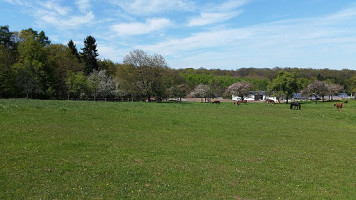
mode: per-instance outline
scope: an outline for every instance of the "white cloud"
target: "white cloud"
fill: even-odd
[[[242,13],[242,11],[238,11],[234,12],[218,13],[201,13],[199,17],[191,19],[188,23],[188,26],[201,26],[218,23],[218,22],[222,22],[230,19]]]
[[[229,30],[224,30],[208,32],[202,32],[183,39],[175,39],[166,41],[153,45],[141,45],[137,48],[155,52],[159,52],[164,55],[173,55],[192,51],[201,51],[201,49],[213,48],[216,47],[220,48],[227,45],[231,45],[232,42],[245,39],[250,37],[252,33],[248,30],[240,29],[233,29]]]
[[[114,31],[119,35],[121,36],[138,35],[146,34],[151,32],[160,30],[170,25],[171,24],[170,20],[169,20],[165,18],[151,18],[146,20],[146,23],[123,23],[115,25],[111,27],[113,31]]]
[[[91,23],[94,19],[95,18],[92,12],[90,12],[83,16],[72,16],[64,17],[50,13],[45,14],[47,15],[42,15],[42,16],[39,20],[38,18],[39,23],[43,23],[48,24],[60,29],[75,29],[79,28],[79,26]]]
[[[27,3],[21,0],[5,0],[6,2],[16,5],[24,5]]]
[[[109,59],[115,61],[120,60],[117,58],[121,58],[124,57],[123,50],[120,50],[115,47],[107,45],[102,43],[98,43],[98,47],[97,47],[100,59],[101,58]]]
[[[217,10],[223,11],[232,10],[238,8],[247,4],[251,1],[249,0],[229,0],[225,2],[217,7]]]
[[[185,10],[190,10],[194,4],[192,1],[186,0],[133,0],[135,1],[130,0],[126,0],[118,1],[112,0],[111,3],[118,5],[124,10],[129,13],[135,15],[148,15],[155,14],[163,12],[168,12],[174,10],[178,11]]]
[[[79,9],[86,12],[84,15],[72,15],[73,9],[68,6],[63,6],[59,4],[61,1],[48,0],[46,1],[34,1],[12,0],[5,0],[11,3],[22,7],[26,9],[26,12],[30,13],[35,19],[36,25],[43,28],[49,25],[53,26],[61,30],[70,29],[77,29],[81,26],[87,24],[92,23],[95,18],[93,12],[87,10],[89,7],[89,0],[78,0],[77,3],[81,3]]]
[[[266,66],[271,67],[278,66],[289,66],[297,62],[301,65],[295,67],[307,67],[312,66],[317,68],[316,63],[327,63],[322,67],[330,67],[337,62],[341,65],[348,59],[339,60],[352,52],[356,54],[356,7],[332,15],[315,18],[305,18],[280,21],[241,28],[216,30],[198,33],[185,38],[167,40],[156,44],[146,45],[140,45],[136,47],[151,52],[156,52],[179,61],[179,63],[173,63],[175,66],[185,64],[189,64],[184,67],[192,66],[205,67],[201,65],[215,63],[215,61],[220,60],[222,65],[235,66],[241,64],[252,66]]]
[[[237,9],[249,2],[248,0],[230,0],[221,4],[213,5],[210,6],[200,13],[200,16],[190,19],[188,23],[188,26],[192,27],[193,26],[202,26],[207,25],[214,24],[226,21],[241,14],[243,11]]]
[[[89,0],[76,0],[75,4],[76,4],[79,10],[83,13],[87,12],[88,11],[90,7],[90,3]]]
[[[71,8],[69,7],[64,7],[59,5],[54,1],[48,1],[43,4],[42,3],[43,9],[44,9],[59,15],[62,15],[63,16],[68,14],[71,10]]]

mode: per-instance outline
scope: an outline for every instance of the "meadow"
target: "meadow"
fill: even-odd
[[[203,103],[187,103],[103,102],[41,100],[11,99],[1,99],[0,104],[0,199],[356,199],[356,101],[351,101],[338,113],[332,102],[302,103],[302,110],[290,110],[287,104],[266,105],[262,103],[235,106],[231,103],[222,103],[218,105]]]

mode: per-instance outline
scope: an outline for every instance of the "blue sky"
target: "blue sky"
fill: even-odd
[[[271,68],[276,67],[300,67],[305,68],[356,69],[356,2],[349,0],[204,0],[187,0],[79,0],[0,0],[0,25],[9,25],[11,31],[19,31],[30,27],[38,31],[43,30],[49,37],[52,42],[65,44],[71,39],[75,42],[78,48],[82,48],[84,38],[89,35],[94,36],[97,41],[100,58],[107,58],[119,63],[127,53],[135,49],[141,49],[151,54],[157,53],[165,57],[169,66],[174,68],[199,67],[209,68],[236,69],[243,67]]]

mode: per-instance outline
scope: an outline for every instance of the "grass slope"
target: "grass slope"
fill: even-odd
[[[231,103],[216,105],[200,103],[121,103],[24,100],[0,100],[0,199],[187,199],[356,199],[356,101],[351,101],[338,113],[332,103],[307,103],[302,105],[302,110],[290,110],[286,104],[269,105],[261,104],[254,104],[235,106]]]

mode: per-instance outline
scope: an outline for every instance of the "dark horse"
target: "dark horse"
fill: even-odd
[[[293,105],[295,110],[296,108],[300,110],[301,108],[301,104],[298,102],[292,102],[290,105],[290,109],[293,109]]]
[[[213,103],[211,104],[220,104],[220,101],[216,100],[211,102]]]

